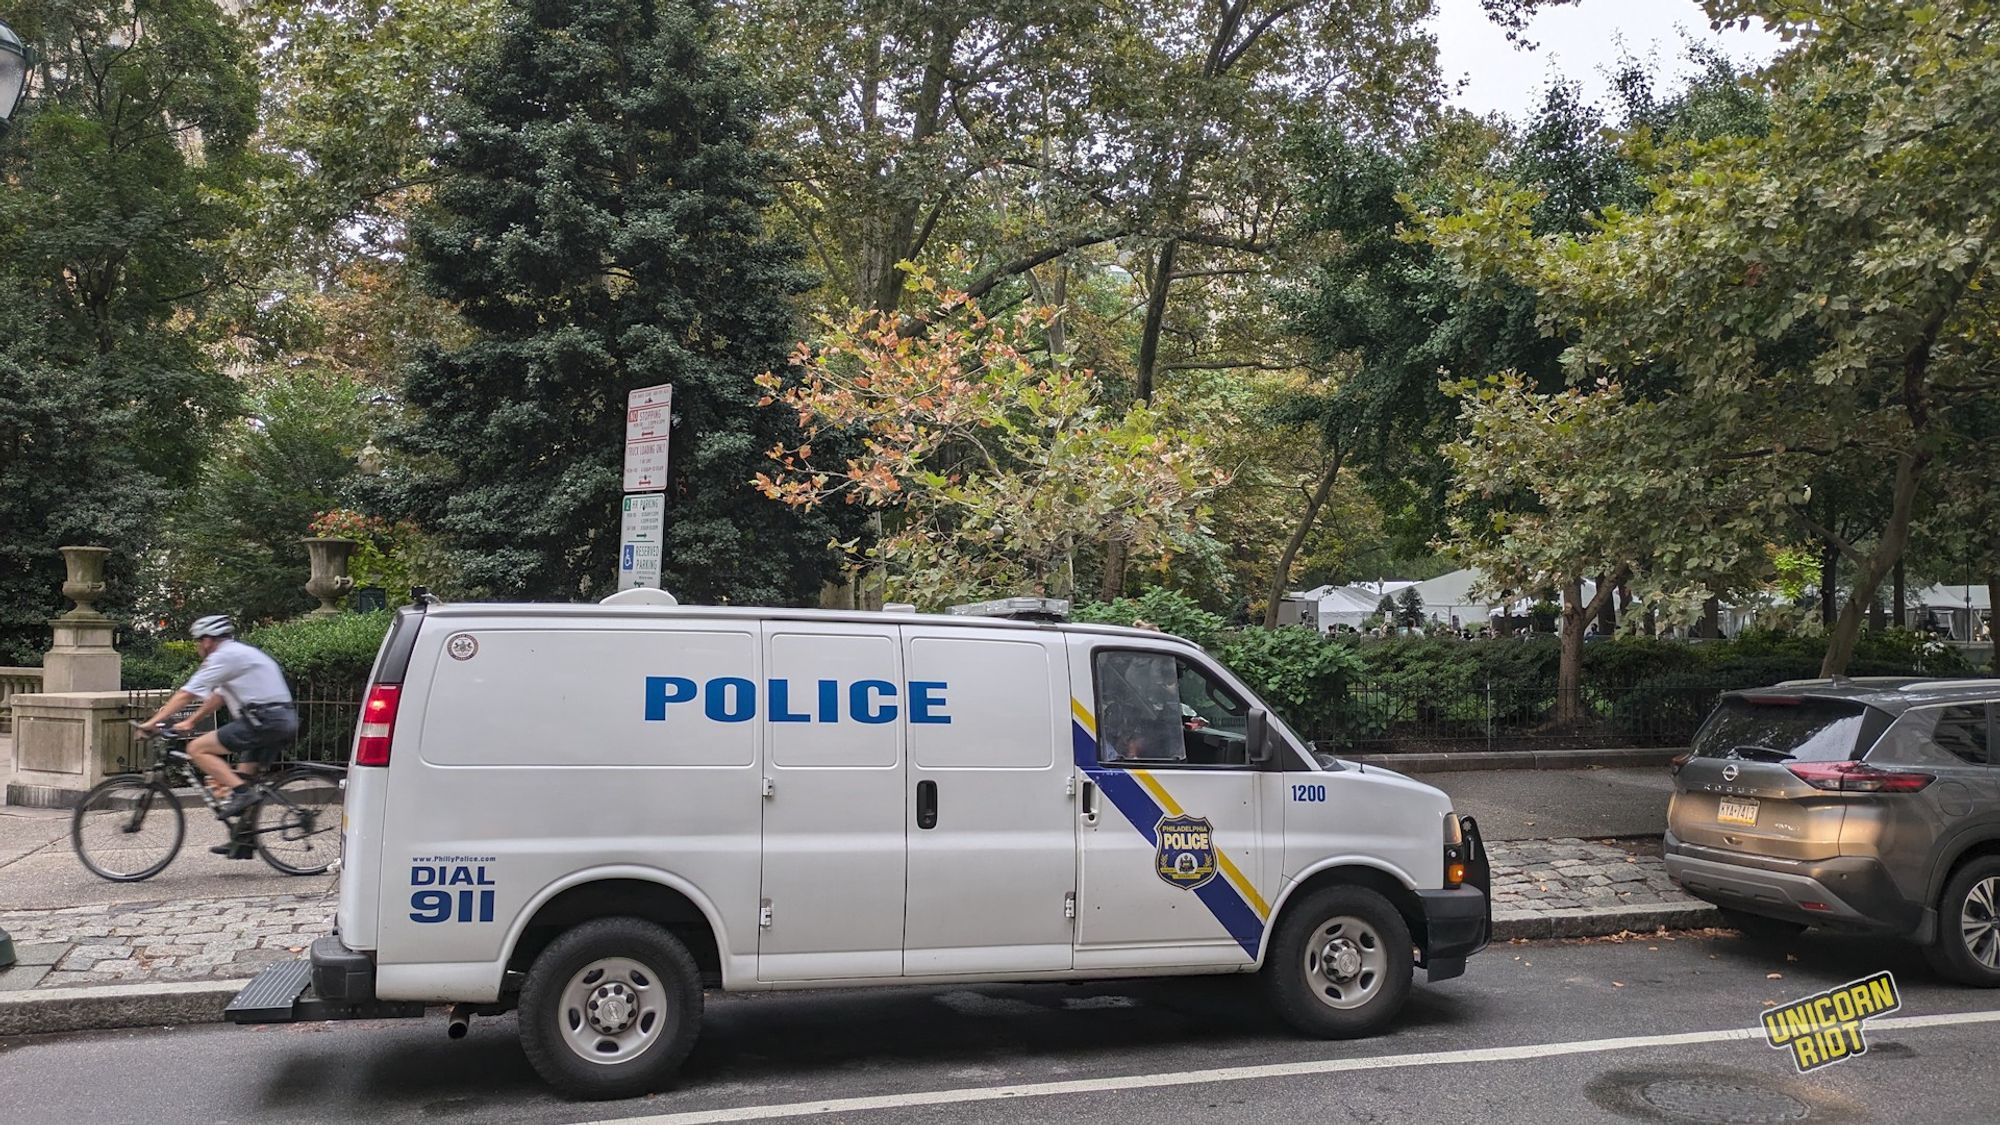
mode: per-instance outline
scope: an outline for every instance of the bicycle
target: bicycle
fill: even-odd
[[[290,764],[263,782],[265,798],[233,818],[220,816],[218,800],[184,748],[196,735],[166,728],[153,732],[151,760],[136,771],[115,775],[94,786],[74,809],[70,841],[80,861],[94,874],[110,881],[137,882],[158,874],[177,856],[186,834],[182,791],[192,786],[206,808],[230,825],[230,845],[253,849],[271,867],[290,876],[325,873],[339,856],[344,768],[313,763]]]

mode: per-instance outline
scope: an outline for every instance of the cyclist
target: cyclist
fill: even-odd
[[[141,728],[149,733],[158,730],[167,717],[199,699],[200,707],[174,728],[187,733],[226,703],[233,721],[190,742],[189,757],[212,782],[230,792],[218,809],[219,817],[236,816],[261,800],[262,790],[231,767],[226,757],[231,751],[263,766],[296,737],[298,726],[295,704],[278,664],[261,650],[235,639],[233,623],[227,615],[209,615],[196,620],[190,629],[203,661],[191,678]],[[226,844],[210,850],[226,855],[242,850]]]

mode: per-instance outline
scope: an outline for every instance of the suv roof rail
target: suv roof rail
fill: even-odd
[[[1919,680],[1903,684],[1899,690],[1907,692],[1944,689],[1989,688],[2000,689],[2000,680],[1989,678],[1961,678],[1951,679]]]

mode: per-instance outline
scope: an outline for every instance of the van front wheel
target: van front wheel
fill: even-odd
[[[1398,1014],[1410,990],[1414,964],[1413,947],[1407,925],[1393,905],[1376,892],[1359,886],[1332,886],[1315,891],[1286,911],[1270,946],[1262,972],[1271,1001],[1282,1018],[1301,1033],[1322,1038],[1358,1038],[1376,1033]]]
[[[631,1097],[659,1089],[669,1081],[693,1046],[701,1022],[703,999],[698,968],[684,945],[663,927],[637,918],[613,917],[584,922],[559,936],[533,961],[520,997],[519,1033],[529,1061],[546,1082],[567,1095],[593,1100]]]

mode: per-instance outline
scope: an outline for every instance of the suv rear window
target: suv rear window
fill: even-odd
[[[1712,758],[1735,757],[1751,760],[1838,761],[1854,757],[1867,722],[1867,706],[1847,700],[1789,698],[1755,702],[1741,698],[1725,699],[1697,733],[1693,746],[1695,756]]]

